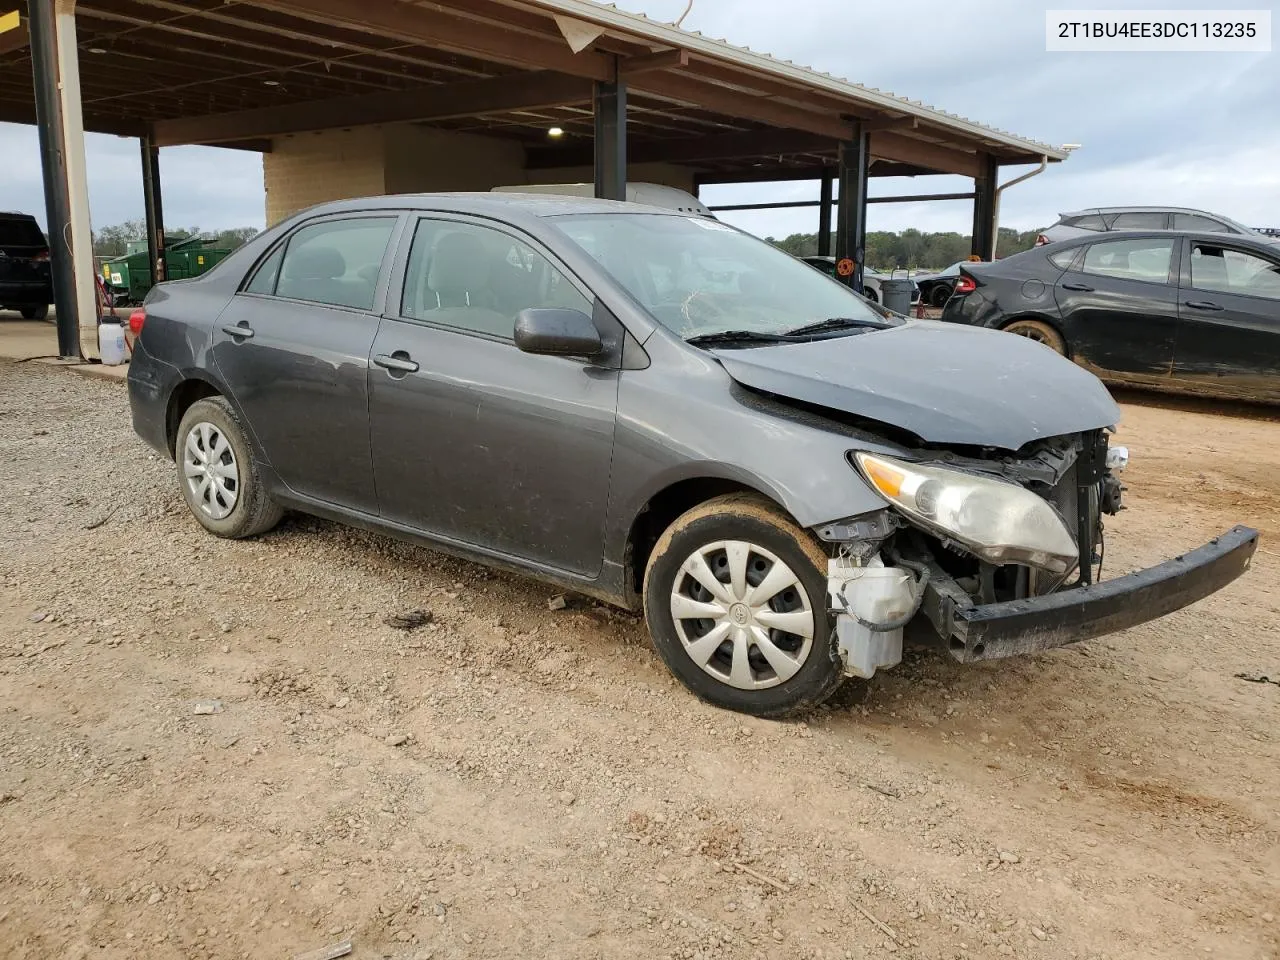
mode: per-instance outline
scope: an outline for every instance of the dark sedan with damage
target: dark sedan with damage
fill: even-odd
[[[464,194],[384,197],[335,203],[307,211],[257,237],[201,278],[156,286],[132,322],[141,329],[128,378],[134,427],[147,442],[176,460],[176,482],[197,521],[216,536],[245,537],[266,532],[288,508],[354,524],[561,584],[644,614],[655,645],[668,666],[696,694],[721,706],[770,717],[818,704],[847,676],[867,677],[900,661],[905,632],[930,635],[964,663],[1036,651],[1136,625],[1191,603],[1232,581],[1248,567],[1258,535],[1243,526],[1152,569],[1100,582],[1102,515],[1119,509],[1124,451],[1107,443],[1120,412],[1097,378],[1028,340],[955,325],[884,318],[840,284],[759,240],[714,220],[638,205],[542,196]]]
[[[1111,382],[1206,395],[1280,402],[1280,246],[1266,240],[1234,235],[1166,231],[1091,234],[1025,251],[995,263],[965,264],[942,320],[1004,330],[1039,341]]]

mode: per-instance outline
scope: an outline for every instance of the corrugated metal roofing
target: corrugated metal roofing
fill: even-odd
[[[896,112],[980,139],[985,139],[1028,154],[1044,155],[1054,160],[1065,160],[1069,151],[1060,147],[1021,137],[877,88],[870,87],[719,39],[619,9],[615,5],[589,0],[526,0],[525,5],[555,14],[573,17],[598,25],[627,38],[678,48],[773,78],[798,82],[815,90],[847,99],[852,107],[859,105]]]

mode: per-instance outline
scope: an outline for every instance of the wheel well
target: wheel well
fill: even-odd
[[[754,493],[773,500],[749,485],[721,478],[696,478],[678,482],[664,489],[651,498],[633,521],[628,537],[626,553],[627,586],[638,597],[642,592],[644,575],[651,552],[662,535],[675,519],[693,507],[719,496],[732,493]]]
[[[176,438],[178,426],[188,409],[199,400],[209,397],[222,395],[217,389],[206,381],[191,378],[181,383],[170,395],[166,415],[166,434],[170,455],[176,457]]]
[[[1014,323],[1021,321],[1034,321],[1042,323],[1053,329],[1062,339],[1068,359],[1072,357],[1071,345],[1060,324],[1048,316],[1036,314],[1021,314],[1004,319],[997,328],[1003,331]]]

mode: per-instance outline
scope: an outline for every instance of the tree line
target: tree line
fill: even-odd
[[[874,232],[867,235],[866,248],[867,266],[886,272],[895,269],[940,269],[968,257],[971,249],[970,237],[956,232],[929,233],[910,228],[901,232]],[[146,233],[145,221],[129,220],[122,223],[103,227],[93,233],[93,250],[96,258],[112,258],[125,254],[129,242],[145,239]],[[234,249],[256,236],[259,230],[253,226],[206,232],[197,227],[166,229],[166,236],[180,238],[202,235],[212,240],[214,246]],[[795,256],[812,256],[818,253],[817,233],[796,233],[781,239],[766,237],[767,241]],[[1001,258],[1032,247],[1039,230],[1021,232],[1008,228],[1000,228],[997,255]]]
[[[971,237],[955,232],[928,233],[910,227],[900,233],[880,231],[866,234],[866,265],[885,272],[895,269],[935,270],[968,258],[971,250]],[[1020,232],[1009,228],[999,228],[997,257],[1004,257],[1033,247],[1039,230]],[[818,237],[816,233],[796,233],[781,239],[767,237],[768,242],[795,256],[812,256],[818,253]],[[834,233],[831,247],[834,251]]]
[[[96,258],[113,258],[126,254],[128,242],[146,239],[146,223],[140,220],[129,220],[122,223],[107,226],[93,232],[93,253]],[[228,249],[235,249],[261,232],[256,227],[243,227],[217,231],[203,231],[198,227],[185,228],[165,228],[166,237],[183,239],[195,236],[203,236],[211,240],[213,246]]]

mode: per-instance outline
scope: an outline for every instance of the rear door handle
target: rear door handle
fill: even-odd
[[[391,355],[375,355],[373,359],[375,364],[390,371],[394,371],[406,373],[419,371],[419,364],[409,358],[408,354],[402,351],[397,351]]]
[[[1208,301],[1185,301],[1183,305],[1195,309],[1209,311],[1220,311],[1224,309],[1221,305]]]
[[[243,339],[251,339],[254,335],[254,330],[248,326],[247,322],[241,322],[240,324],[234,325],[223,325],[221,329],[225,333],[233,337]]]
[[[1082,292],[1094,292],[1094,288],[1085,284],[1073,283],[1063,283],[1062,288],[1066,290]]]

